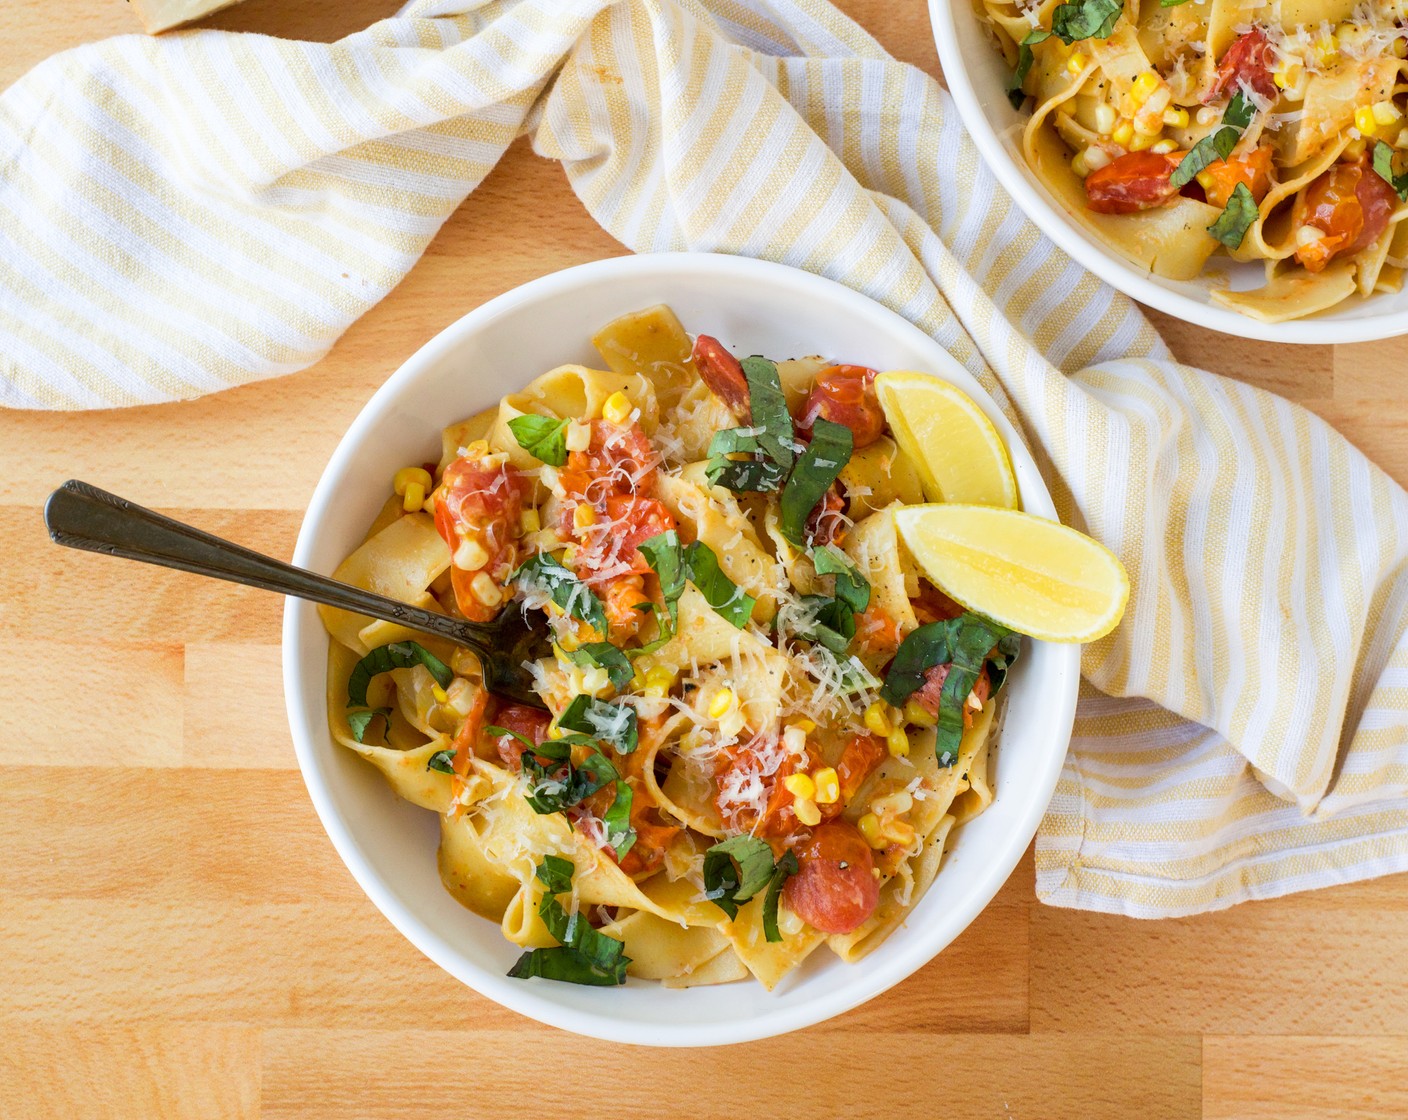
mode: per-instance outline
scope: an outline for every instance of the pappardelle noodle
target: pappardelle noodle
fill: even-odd
[[[1213,287],[1212,301],[1262,321],[1281,322],[1324,311],[1352,297],[1399,291],[1408,262],[1408,61],[1408,1],[1388,0],[974,0],[1014,68],[1010,89],[1014,105],[1033,99],[1022,137],[1024,156],[1033,171],[1084,227],[1128,260],[1165,279],[1190,280],[1203,273],[1214,253],[1265,265],[1265,286],[1248,291]]]
[[[440,815],[439,874],[453,896],[525,950],[510,975],[612,986],[630,975],[681,987],[757,977],[769,989],[819,947],[854,962],[885,940],[936,878],[950,832],[992,802],[987,753],[1000,691],[1020,636],[955,604],[923,579],[896,534],[894,508],[924,501],[919,473],[890,436],[869,369],[814,359],[740,361],[709,335],[692,340],[667,306],[615,319],[593,338],[607,370],[564,364],[488,410],[445,429],[440,462],[402,469],[364,542],[335,572],[337,579],[476,622],[516,609],[553,636],[552,655],[530,664],[546,712],[485,691],[472,653],[385,622],[323,607],[330,636],[329,713],[334,738],[378,767],[399,795]]]

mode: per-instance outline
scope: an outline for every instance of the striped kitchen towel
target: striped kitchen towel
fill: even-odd
[[[1177,364],[1133,305],[1074,266],[1015,207],[980,162],[944,91],[820,0],[416,0],[397,16],[330,46],[208,31],[113,39],[64,53],[39,66],[0,98],[0,403],[23,408],[96,408],[189,397],[307,367],[410,269],[442,223],[522,132],[565,169],[582,201],[608,230],[637,251],[696,249],[765,257],[829,276],[882,301],[942,343],[995,394],[1036,452],[1063,517],[1119,553],[1135,582],[1124,626],[1084,652],[1085,692],[1067,765],[1037,843],[1037,892],[1045,902],[1149,916],[1177,915],[1408,868],[1408,495],[1319,419],[1275,396]]]

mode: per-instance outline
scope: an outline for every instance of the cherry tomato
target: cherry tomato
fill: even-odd
[[[836,802],[819,806],[824,820],[839,816],[871,774],[888,755],[888,748],[885,740],[871,733],[854,735],[847,743],[836,766],[840,796]]]
[[[487,705],[490,695],[486,688],[478,688],[476,692],[470,711],[453,740],[454,755],[453,765],[456,775],[462,777],[468,773],[469,758],[476,753],[475,746],[478,742],[485,720]]]
[[[1178,189],[1170,184],[1170,177],[1185,153],[1158,153],[1147,150],[1128,153],[1113,160],[1106,166],[1091,172],[1084,182],[1089,209],[1100,213],[1127,214],[1162,206],[1178,194]]]
[[[941,701],[942,689],[951,668],[951,664],[934,665],[925,671],[925,683],[909,698],[932,717],[937,716]],[[984,665],[971,691],[981,703],[985,705],[990,692],[991,683]],[[971,727],[973,722],[973,711],[964,704],[963,719],[965,729]]]
[[[1204,189],[1207,202],[1216,207],[1225,208],[1238,184],[1245,184],[1258,204],[1269,190],[1272,155],[1270,147],[1259,146],[1241,158],[1217,161],[1211,164],[1199,175],[1198,180]]]
[[[565,465],[559,471],[559,481],[570,500],[564,503],[561,526],[564,536],[570,536],[573,531],[572,518],[577,502],[585,501],[596,506],[615,494],[648,494],[653,492],[655,471],[660,459],[638,423],[620,426],[602,420],[594,420],[591,424],[591,438],[587,450],[570,452]]]
[[[745,742],[726,749],[721,754],[716,776],[716,805],[725,824],[768,838],[779,838],[794,834],[802,828],[793,811],[795,796],[784,785],[785,779],[793,774],[814,769],[820,764],[818,755],[810,747],[804,756],[788,754],[774,772],[764,775],[759,753],[754,744]],[[725,801],[723,791],[727,786],[740,784],[736,774],[742,774],[748,779],[756,778],[766,793],[766,804],[761,813],[748,807],[741,808]]]
[[[854,448],[858,449],[872,444],[883,434],[885,419],[873,386],[878,371],[864,367],[838,364],[818,373],[813,390],[804,405],[799,422],[799,430],[807,435],[818,417],[846,426],[852,431]]]
[[[875,911],[879,898],[879,884],[874,874],[874,862],[871,849],[854,826],[841,819],[818,826],[803,844],[794,849],[799,862],[799,872],[787,880],[782,894],[791,910],[814,928],[824,933],[847,934],[861,926]]]
[[[638,751],[617,758],[617,765],[632,791],[631,823],[637,834],[637,839],[625,856],[619,861],[622,871],[631,876],[639,876],[652,873],[660,868],[664,860],[666,850],[681,831],[681,827],[664,819],[657,804],[641,775],[648,752]],[[645,727],[642,734],[650,734],[650,728]]]
[[[550,717],[548,712],[521,704],[509,702],[500,707],[489,722],[494,726],[499,726],[522,735],[536,746],[546,740]],[[493,744],[504,764],[511,770],[521,770],[521,757],[526,747],[511,735],[503,735],[493,740]]]
[[[804,537],[810,542],[819,546],[840,541],[844,538],[847,527],[844,517],[846,502],[839,482],[834,482],[809,515],[804,527]]]
[[[899,647],[902,637],[898,621],[873,602],[866,611],[857,616],[857,627],[855,641],[859,647],[881,658],[889,659]]]
[[[435,525],[454,557],[465,540],[473,540],[485,550],[488,558],[480,569],[467,570],[452,563],[451,580],[456,602],[462,614],[471,621],[488,621],[497,615],[502,603],[484,604],[473,591],[472,583],[481,570],[487,573],[501,589],[517,563],[519,523],[526,483],[516,468],[507,463],[491,465],[485,459],[465,457],[452,462],[445,470],[435,510]]]
[[[1357,252],[1369,246],[1382,234],[1398,199],[1391,186],[1369,167],[1366,161],[1358,163],[1337,163],[1317,178],[1297,196],[1292,215],[1292,228],[1297,231],[1308,226],[1316,227],[1325,235],[1296,248],[1295,259],[1310,272],[1320,272],[1337,254]]]
[[[925,624],[936,621],[942,621],[959,617],[965,613],[965,609],[927,581],[921,581],[919,596],[912,601],[912,606],[920,623]]]
[[[1254,27],[1234,41],[1220,60],[1215,80],[1204,101],[1211,102],[1231,93],[1240,86],[1246,86],[1264,99],[1274,100],[1280,95],[1272,76],[1268,55],[1269,44],[1265,31],[1260,27]]]
[[[751,409],[750,394],[745,375],[739,361],[715,338],[701,334],[696,341],[693,352],[694,362],[704,383],[743,421],[751,423]]]

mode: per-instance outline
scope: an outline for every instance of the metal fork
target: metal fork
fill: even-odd
[[[550,654],[548,632],[530,630],[521,610],[509,605],[492,623],[473,623],[394,600],[268,557],[145,508],[84,482],[69,480],[51,494],[43,512],[51,538],[59,545],[126,558],[255,587],[366,615],[449,640],[472,651],[479,660],[487,689],[535,707],[543,708],[523,663]]]

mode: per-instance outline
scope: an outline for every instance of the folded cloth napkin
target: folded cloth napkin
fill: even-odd
[[[1275,396],[1177,364],[1133,305],[1074,266],[1015,207],[980,162],[945,92],[821,0],[418,0],[393,17],[331,46],[209,31],[119,38],[69,51],[39,66],[0,98],[0,398],[16,407],[93,408],[184,398],[306,367],[410,269],[436,231],[520,133],[563,166],[590,213],[633,250],[709,250],[778,260],[849,284],[905,316],[951,351],[993,393],[1034,450],[1063,517],[1121,555],[1135,586],[1123,627],[1084,651],[1085,687],[1069,757],[1037,842],[1037,892],[1044,902],[1148,916],[1178,915],[1408,868],[1408,496],[1317,417]]]

